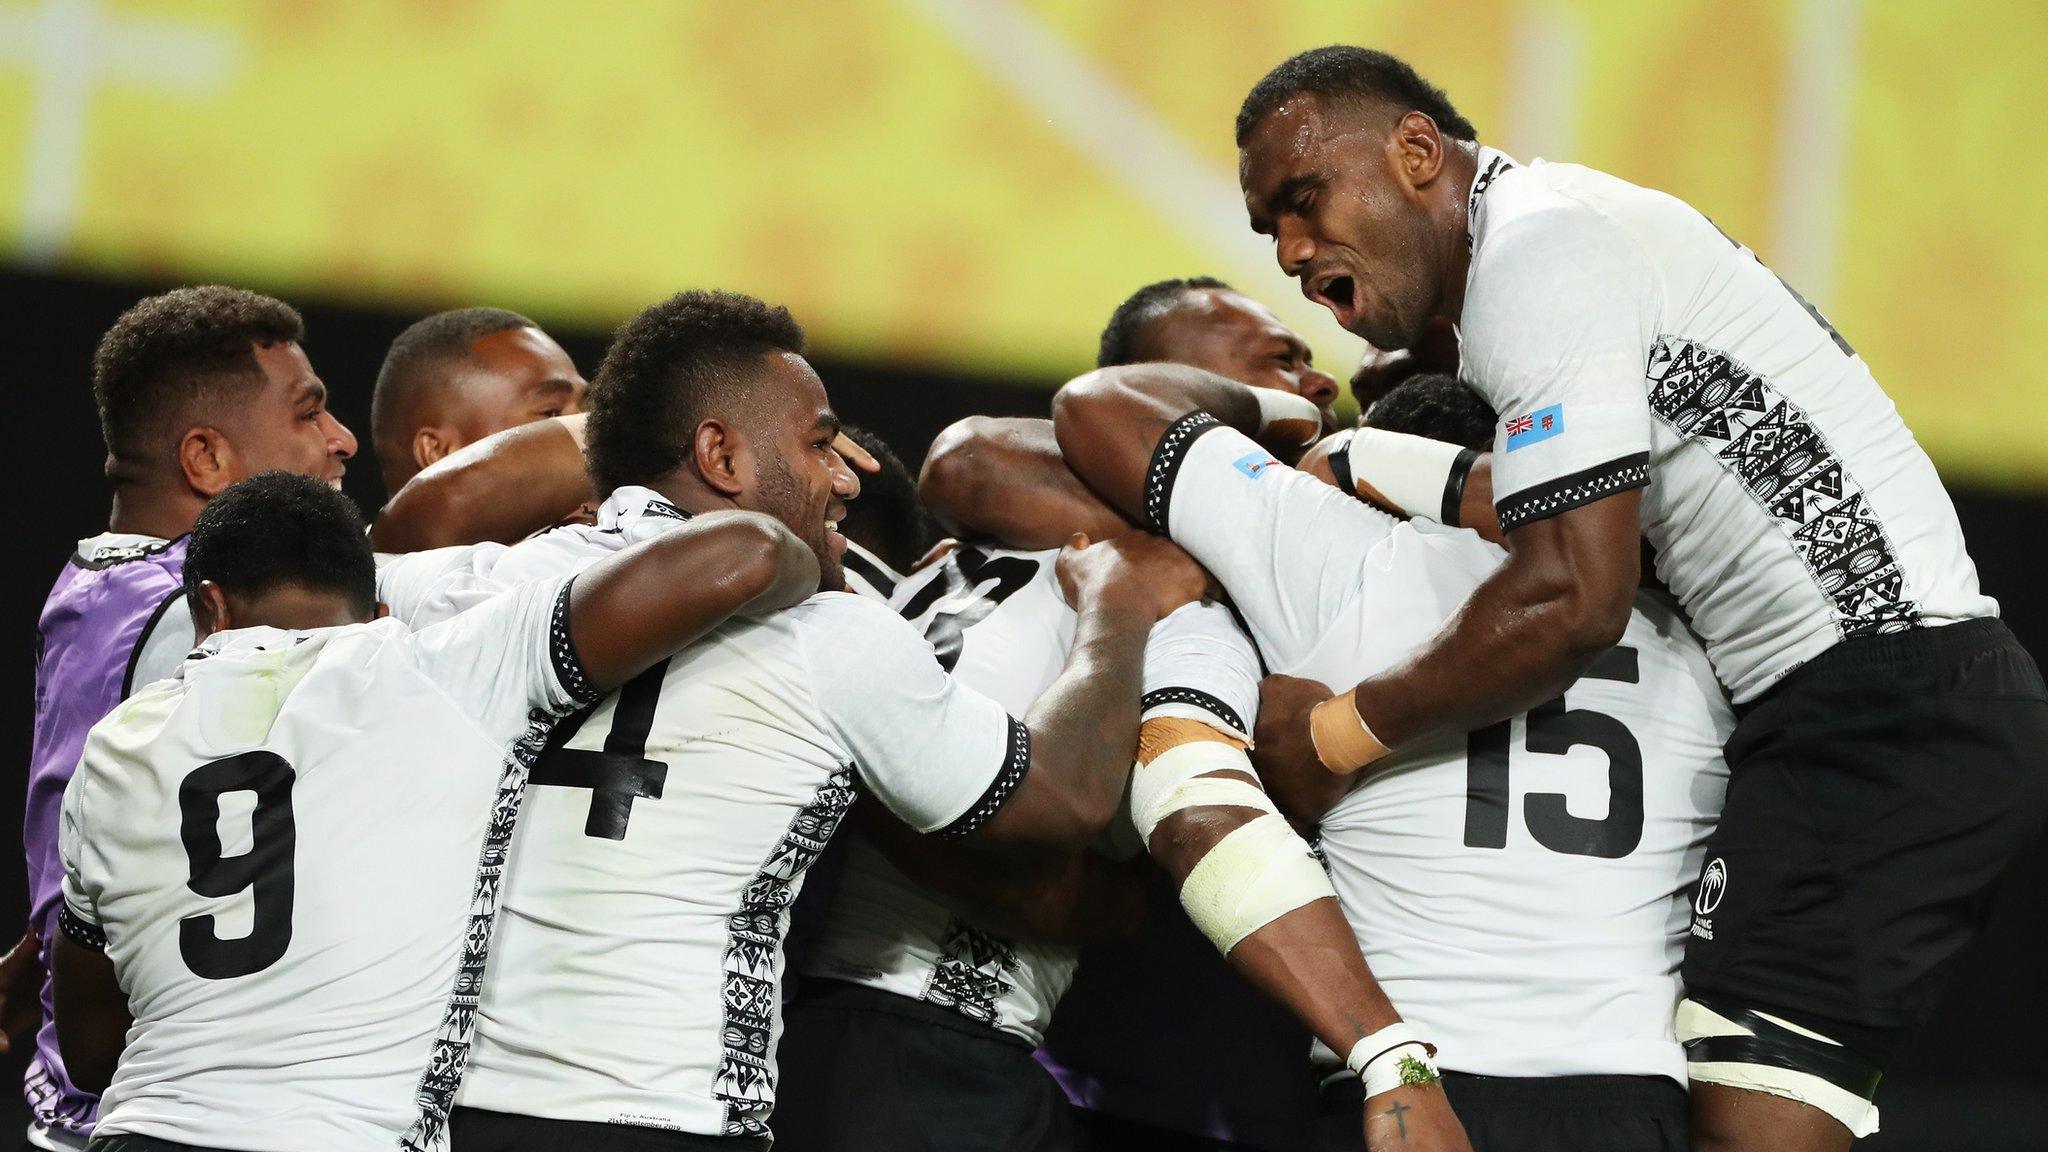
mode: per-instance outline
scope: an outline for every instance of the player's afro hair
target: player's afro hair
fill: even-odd
[[[1362,99],[1382,102],[1429,115],[1444,136],[1475,143],[1478,135],[1472,123],[1457,111],[1444,92],[1421,77],[1409,64],[1387,53],[1355,46],[1333,45],[1298,53],[1271,70],[1248,93],[1236,119],[1235,140],[1241,148],[1259,123],[1293,97],[1305,94],[1324,100]]]
[[[1434,373],[1417,374],[1395,386],[1371,406],[1362,423],[1370,427],[1422,436],[1483,451],[1491,448],[1497,415],[1477,392],[1452,376]]]
[[[189,603],[197,609],[201,582],[211,581],[229,593],[250,598],[287,585],[345,595],[354,614],[367,621],[376,610],[375,562],[362,517],[353,501],[336,489],[311,477],[271,470],[234,483],[207,502],[195,521],[189,540],[183,576]]]
[[[1184,295],[1193,291],[1207,289],[1235,290],[1223,280],[1207,276],[1161,280],[1141,287],[1119,305],[1112,314],[1100,337],[1097,367],[1108,367],[1140,362],[1146,358],[1142,351],[1146,331],[1153,322],[1173,309]]]
[[[304,321],[294,308],[267,295],[219,285],[181,288],[142,300],[124,312],[102,337],[93,359],[93,389],[104,440],[112,461],[129,461],[159,453],[168,460],[170,447],[151,441],[218,411],[263,379],[253,348],[303,340]]]
[[[839,524],[842,534],[882,559],[898,572],[908,572],[936,538],[932,523],[919,498],[916,479],[886,441],[868,429],[849,425],[842,428],[843,433],[876,458],[881,467],[878,474],[859,473],[861,488],[859,496],[847,502],[847,509]]]
[[[600,495],[626,485],[653,483],[691,458],[693,434],[702,421],[743,400],[742,373],[762,357],[774,352],[803,353],[805,335],[788,310],[739,293],[694,290],[678,294],[639,313],[619,328],[589,390],[586,452],[590,473]]]

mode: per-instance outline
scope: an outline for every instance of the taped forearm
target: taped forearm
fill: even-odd
[[[1160,850],[1173,838],[1197,832],[1186,826],[1199,823],[1223,834],[1191,857],[1163,861],[1180,882],[1180,901],[1195,925],[1225,956],[1247,937],[1298,907],[1336,894],[1305,843],[1282,818],[1268,796],[1255,783],[1243,744],[1202,723],[1176,717],[1147,720],[1141,731],[1139,763],[1132,775],[1131,808],[1134,825],[1150,846],[1162,825],[1168,825]]]

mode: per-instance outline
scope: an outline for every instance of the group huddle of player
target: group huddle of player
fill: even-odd
[[[1576,166],[1510,161],[1402,62],[1367,49],[1323,48],[1284,62],[1248,95],[1236,129],[1247,208],[1286,271],[1375,349],[1353,379],[1360,425],[1339,429],[1337,383],[1267,308],[1209,277],[1147,284],[1109,317],[1095,370],[1058,391],[1050,419],[970,418],[943,433],[914,477],[874,433],[842,427],[787,310],[727,291],[682,291],[623,324],[588,386],[560,347],[519,314],[478,307],[427,317],[394,342],[374,389],[372,442],[392,498],[369,526],[337,485],[358,441],[331,415],[291,306],[232,287],[185,288],[140,301],[105,334],[92,368],[115,500],[107,532],[81,542],[42,613],[27,832],[33,922],[4,973],[45,1009],[28,1082],[32,1147],[103,1149],[960,1149],[1263,1148],[1485,1150],[1839,1149],[1875,1128],[1877,1072],[1923,1017],[2002,867],[2039,833],[2048,802],[2048,690],[1981,593],[1939,480],[1848,343],[1748,252],[1683,203]]]

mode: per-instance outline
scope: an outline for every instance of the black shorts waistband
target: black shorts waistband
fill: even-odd
[[[1898,632],[1851,637],[1841,641],[1786,675],[1758,696],[1736,708],[1741,716],[1796,686],[1835,675],[1883,672],[1903,667],[1923,667],[1930,663],[1961,659],[2018,642],[2004,622],[1996,617],[1985,617],[1943,625],[1914,627]]]
[[[1034,1046],[1015,1034],[969,1018],[950,1008],[895,993],[834,978],[806,976],[802,982],[791,1007],[803,1006],[879,1013],[945,1029],[970,1037],[997,1043],[1029,1056]]]

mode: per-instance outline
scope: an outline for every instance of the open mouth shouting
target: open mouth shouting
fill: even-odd
[[[1357,282],[1353,276],[1333,271],[1315,274],[1302,280],[1303,295],[1312,302],[1321,304],[1331,311],[1341,327],[1350,330],[1359,310],[1357,299]]]

